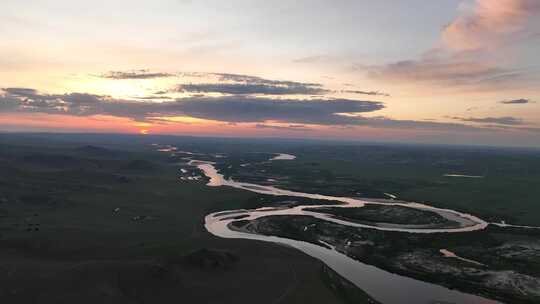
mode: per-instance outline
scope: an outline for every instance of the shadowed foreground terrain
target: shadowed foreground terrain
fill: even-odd
[[[537,183],[540,179],[540,158],[538,151],[473,148],[338,145],[316,142],[310,143],[187,138],[163,136],[78,135],[41,134],[0,134],[0,302],[12,303],[254,303],[377,303],[372,298],[320,262],[294,249],[271,243],[214,237],[204,228],[204,217],[211,212],[269,206],[284,208],[297,205],[318,205],[317,199],[266,196],[228,187],[206,187],[207,180],[198,169],[186,164],[189,158],[212,161],[227,176],[239,180],[305,192],[366,198],[383,202],[393,199],[419,202],[469,212],[490,221],[505,221],[513,224],[540,225]],[[239,227],[253,233],[282,236],[319,244],[322,239],[350,257],[401,275],[503,300],[515,299],[521,303],[531,303],[531,295],[517,295],[504,283],[513,282],[534,286],[530,279],[538,276],[540,253],[538,233],[491,227],[485,232],[418,237],[414,235],[345,228],[311,218],[266,217],[252,222],[237,221]],[[436,215],[405,207],[369,206],[364,208],[316,208],[312,210],[363,223],[377,223],[450,226],[455,225]],[[444,258],[439,251],[446,248],[481,264]],[[293,161],[268,161],[276,153],[291,153],[298,157]],[[503,279],[485,283],[485,277],[506,272],[514,281]],[[178,148],[169,152],[168,143]],[[453,175],[479,176],[474,178]]]
[[[219,239],[207,233],[202,225],[204,217],[208,212],[247,201],[254,195],[232,189],[214,189],[205,187],[203,182],[178,183],[177,168],[161,154],[148,149],[146,144],[85,145],[72,140],[24,139],[15,135],[1,137],[0,146],[0,303],[253,303],[254,297],[265,303],[340,303],[339,299],[323,280],[322,263],[292,249],[261,242]]]

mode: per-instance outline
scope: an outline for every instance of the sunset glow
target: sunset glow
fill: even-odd
[[[248,3],[239,1],[229,7],[222,3],[153,1],[136,3],[117,1],[107,8],[60,0],[35,2],[32,6],[9,0],[0,4],[0,31],[4,35],[0,47],[0,131],[118,132],[164,134],[197,134],[213,136],[263,136],[342,139],[445,143],[540,146],[540,72],[538,68],[540,8],[534,0],[446,0],[435,3],[383,1],[376,5],[367,1],[349,1],[334,7],[323,1],[270,4],[258,1]],[[124,6],[137,7],[137,18],[124,10]],[[422,7],[422,17],[411,7]],[[211,24],[200,20],[216,20]]]

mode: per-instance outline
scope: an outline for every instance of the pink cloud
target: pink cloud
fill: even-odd
[[[467,51],[497,47],[517,35],[523,34],[526,30],[528,21],[534,16],[540,13],[540,1],[536,0],[476,0],[473,7],[464,11],[443,30],[442,35],[442,39],[444,46],[453,51]]]
[[[363,67],[368,70],[368,76],[374,79],[396,81],[430,82],[444,84],[462,84],[472,82],[477,82],[504,72],[498,68],[486,63],[463,59],[452,59],[446,58],[444,59],[429,59],[402,61],[382,66],[375,66]]]
[[[420,59],[412,60],[405,60],[382,65],[356,65],[356,69],[366,71],[370,78],[379,80],[406,83],[425,83],[443,86],[452,86],[461,90],[508,89],[526,87],[537,78],[532,76],[522,69],[512,68],[512,64],[516,57],[514,53],[520,43],[535,37],[533,22],[538,24],[540,13],[540,0],[475,0],[470,7],[461,11],[455,19],[442,30],[440,38],[441,43],[435,47],[425,51]]]

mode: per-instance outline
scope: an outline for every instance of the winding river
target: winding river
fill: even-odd
[[[326,247],[306,242],[279,237],[261,235],[232,230],[229,226],[236,216],[242,216],[242,220],[253,220],[261,217],[275,215],[307,215],[343,225],[390,231],[397,231],[415,233],[447,233],[473,231],[484,229],[489,223],[475,216],[448,209],[444,209],[416,203],[386,203],[366,201],[354,198],[330,196],[326,195],[305,193],[281,189],[271,186],[266,186],[235,181],[231,179],[227,179],[214,167],[214,163],[205,161],[191,160],[188,164],[199,167],[209,179],[207,185],[212,187],[227,186],[268,195],[300,197],[342,202],[342,205],[320,205],[298,206],[291,208],[278,208],[266,207],[253,210],[237,210],[217,212],[205,216],[205,227],[210,233],[223,238],[236,238],[256,240],[283,244],[297,249],[321,261],[345,278],[363,290],[376,300],[386,304],[399,304],[406,303],[423,304],[446,303],[475,304],[491,304],[500,302],[453,290],[434,284],[391,273],[370,265],[364,264],[341,253],[331,246]],[[335,218],[326,214],[307,211],[303,208],[331,207],[360,207],[366,204],[381,204],[403,206],[436,212],[447,219],[459,223],[459,227],[430,229],[416,227],[412,225],[366,225]]]

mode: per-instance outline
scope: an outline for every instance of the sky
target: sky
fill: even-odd
[[[1,0],[0,8],[0,132],[96,132],[245,137],[275,137],[445,144],[467,144],[540,147],[540,0],[419,0],[397,1],[338,0],[262,1],[258,0],[214,1],[167,0],[137,1]]]

